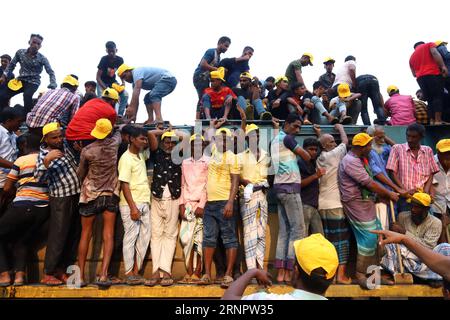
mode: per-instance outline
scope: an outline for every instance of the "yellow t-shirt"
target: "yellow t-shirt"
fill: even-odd
[[[129,183],[131,192],[133,199],[136,204],[143,203],[150,203],[150,189],[147,174],[147,170],[145,161],[149,158],[149,151],[147,150],[139,154],[139,157],[127,150],[121,157],[118,164],[119,180],[120,181]],[[120,205],[128,205],[123,193],[121,190],[120,197]]]
[[[259,160],[256,160],[256,156],[248,149],[239,155],[239,161],[241,168],[240,176],[244,179],[248,180],[253,184],[261,183],[267,180],[268,173],[268,169],[270,165],[270,157],[267,152],[261,149],[260,152],[260,156]]]
[[[214,150],[212,154],[210,162],[208,166],[207,197],[208,201],[227,201],[229,198],[231,187],[231,174],[235,174],[239,175],[240,171],[237,156],[233,152],[229,151],[221,153],[216,150]]]

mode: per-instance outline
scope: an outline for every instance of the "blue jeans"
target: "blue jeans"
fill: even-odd
[[[227,201],[208,201],[205,207],[203,221],[204,228],[203,233],[203,248],[216,248],[219,235],[219,231],[225,249],[238,248],[238,243],[236,231],[237,223],[235,214],[229,219],[224,218],[223,214]]]
[[[161,79],[156,82],[153,88],[150,92],[145,95],[144,100],[145,105],[151,104],[157,102],[161,102],[162,98],[166,96],[172,92],[175,88],[177,84],[177,81],[175,77],[169,77],[163,76]]]
[[[281,269],[294,270],[295,254],[293,245],[294,241],[301,239],[307,236],[304,220],[303,209],[300,193],[279,193],[276,195],[278,207],[279,227],[276,254],[275,268]]]
[[[256,110],[258,115],[262,114],[263,113],[266,111],[263,105],[262,100],[258,98],[252,101],[252,105],[254,106]],[[237,104],[245,111],[247,107],[247,103],[246,99],[242,96],[238,96],[238,99]]]

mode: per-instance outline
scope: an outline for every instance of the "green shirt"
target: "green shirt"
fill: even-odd
[[[288,66],[286,70],[285,75],[288,79],[290,84],[292,84],[296,82],[298,82],[296,76],[295,71],[298,70],[301,72],[302,66],[300,60],[301,59],[299,59],[291,62]]]

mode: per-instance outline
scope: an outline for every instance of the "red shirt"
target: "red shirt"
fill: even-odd
[[[222,87],[218,92],[211,88],[209,88],[205,89],[204,93],[209,95],[211,100],[211,106],[214,108],[218,108],[222,107],[227,96],[230,95],[234,98],[238,98],[237,97],[233,91],[228,87]]]
[[[96,121],[102,118],[106,118],[110,120],[112,125],[114,126],[117,119],[117,114],[114,108],[109,104],[100,98],[97,98],[90,100],[86,103],[75,114],[71,121],[70,121],[66,131],[66,139],[71,141],[80,140],[91,140],[96,138],[91,136],[91,132],[95,127]]]
[[[430,52],[430,49],[437,46],[432,42],[421,45],[419,45],[411,56],[410,61],[410,65],[415,72],[417,78],[428,75],[440,75],[440,70],[438,64],[434,60]]]

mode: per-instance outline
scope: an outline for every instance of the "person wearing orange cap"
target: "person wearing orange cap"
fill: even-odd
[[[353,137],[352,144],[352,148],[342,160],[339,166],[338,176],[339,178],[339,188],[344,212],[349,221],[357,242],[357,247],[356,280],[361,287],[367,289],[367,277],[369,266],[378,264],[377,253],[377,237],[368,231],[382,228],[376,214],[375,203],[374,198],[376,194],[394,201],[398,201],[398,194],[389,190],[377,183],[373,179],[373,174],[369,166],[368,157],[371,150],[372,137],[365,133],[359,133]]]
[[[411,204],[411,211],[399,213],[398,222],[390,224],[390,230],[402,234],[411,239],[434,251],[443,253],[450,257],[450,245],[446,243],[437,246],[442,230],[442,224],[440,220],[434,216],[430,214],[431,198],[429,194],[421,192],[417,192],[408,200]],[[441,281],[442,277],[432,271],[415,255],[404,245],[400,245],[400,253],[402,262],[406,272],[409,272],[421,280],[426,280],[430,285],[434,285],[436,281]],[[398,260],[396,246],[392,244],[385,245],[385,254],[381,261],[381,266],[391,274],[399,272]]]
[[[258,269],[253,269],[249,270],[232,284],[224,294],[222,299],[225,300],[313,300],[326,300],[325,295],[327,290],[332,283],[335,276],[339,261],[336,250],[332,243],[323,237],[323,235],[317,233],[300,240],[296,240],[293,244],[293,248],[295,255],[295,269],[291,284],[294,290],[285,294],[278,294],[270,293],[270,287],[272,283],[270,274],[266,271]],[[259,284],[264,286],[265,290],[260,292],[244,296],[244,291],[254,277]]]
[[[44,267],[44,277],[40,282],[48,286],[54,286],[61,285],[67,281],[68,277],[66,274],[67,267],[73,264],[76,258],[76,248],[79,238],[80,225],[79,204],[80,182],[77,172],[77,163],[74,155],[66,140],[64,138],[62,129],[57,121],[44,125],[42,132],[42,140],[43,144],[38,157],[34,177],[39,182],[47,182],[49,189],[49,198],[50,214],[48,240],[45,254]]]
[[[300,83],[305,83],[303,78],[302,75],[302,67],[311,66],[313,65],[313,55],[310,53],[305,53],[300,57],[302,58],[290,62],[286,70],[285,75],[288,79],[288,80],[291,85],[297,82]]]
[[[437,217],[441,216],[441,220],[443,225],[443,232],[441,238],[441,242],[450,242],[450,139],[441,139],[436,146],[437,153],[434,158],[439,168],[439,172],[434,175],[433,180],[434,202],[431,207],[433,212]]]
[[[204,93],[202,99],[202,105],[204,109],[205,117],[207,119],[227,119],[230,113],[232,105],[233,99],[237,99],[236,94],[228,86],[224,86],[225,80],[225,69],[222,67],[220,67],[216,70],[210,72],[210,79],[211,87],[204,90]]]
[[[21,49],[17,51],[7,68],[0,77],[0,85],[6,82],[9,73],[14,71],[15,68],[18,62],[21,66],[18,77],[12,81],[17,80],[20,84],[20,86],[16,88],[9,88],[0,95],[0,109],[8,105],[10,98],[18,94],[23,92],[24,106],[26,114],[33,108],[33,95],[38,89],[41,83],[40,76],[44,67],[50,78],[49,89],[55,89],[57,86],[55,74],[47,58],[39,52],[42,44],[43,38],[40,34],[31,34],[28,44],[29,44],[29,49]]]
[[[410,95],[400,95],[399,88],[394,85],[390,85],[387,89],[387,92],[390,98],[385,102],[384,107],[386,115],[391,117],[387,123],[391,125],[409,125],[416,122],[414,101]]]
[[[117,156],[121,138],[119,130],[113,133],[113,128],[111,122],[105,118],[98,119],[95,126],[91,132],[91,136],[97,140],[83,148],[81,152],[80,163],[77,172],[81,182],[80,207],[81,223],[82,227],[81,236],[78,248],[78,264],[80,268],[80,278],[82,286],[86,284],[84,271],[89,245],[92,235],[93,224],[98,214],[103,216],[103,257],[101,271],[100,275],[96,279],[96,284],[102,286],[109,286],[112,284],[108,276],[108,270],[111,259],[114,243],[114,230],[116,215],[119,211],[119,183],[117,169]]]
[[[190,139],[190,157],[182,161],[182,189],[179,202],[180,208],[180,216],[182,220],[180,228],[180,241],[183,248],[184,255],[187,272],[183,279],[177,283],[195,283],[199,281],[202,275],[203,257],[202,243],[203,239],[203,216],[207,198],[206,188],[207,182],[209,157],[204,155],[205,143],[205,138],[199,134],[193,134]]]

